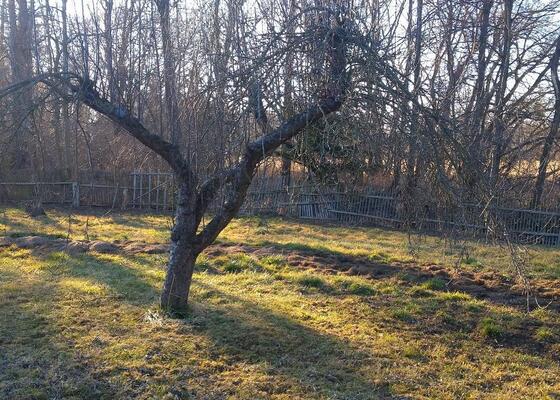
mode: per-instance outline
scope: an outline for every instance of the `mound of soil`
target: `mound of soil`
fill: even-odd
[[[153,254],[165,253],[169,251],[169,245],[127,241],[128,242],[121,242],[117,241],[113,242],[101,241],[78,241],[68,240],[61,238],[51,238],[40,236],[27,236],[23,237],[0,237],[0,248],[5,247],[14,246],[25,249],[31,249],[41,254],[45,254],[56,251],[65,251],[71,254],[76,254],[89,252],[93,252],[109,254],[119,253],[132,254],[142,253]]]
[[[319,270],[325,273],[334,274],[361,275],[371,279],[385,279],[394,277],[409,285],[420,284],[434,278],[439,278],[447,284],[444,290],[457,291],[468,293],[474,297],[508,305],[526,307],[528,299],[527,289],[529,289],[529,300],[534,301],[538,300],[541,305],[549,303],[549,308],[560,309],[560,281],[544,279],[535,279],[531,281],[530,288],[496,272],[474,272],[432,264],[425,264],[396,262],[384,264],[374,261],[362,256],[353,256],[302,250],[286,250],[275,246],[257,247],[244,245],[221,243],[209,247],[204,253],[211,257],[225,254],[240,253],[252,254],[257,257],[269,255],[284,255],[289,266],[298,268]]]
[[[100,253],[108,253],[110,254],[118,252],[120,249],[118,246],[113,243],[102,241],[94,241],[89,244],[89,250],[92,251]]]
[[[254,246],[239,244],[219,243],[211,246],[203,252],[209,257],[216,257],[220,255],[242,253],[251,255],[257,258],[273,255],[283,255],[288,265],[296,268],[311,269],[331,274],[361,275],[373,280],[395,278],[408,285],[420,284],[430,279],[439,278],[447,284],[444,289],[464,292],[481,299],[486,299],[503,304],[526,307],[528,301],[527,290],[531,290],[529,300],[537,297],[554,309],[560,309],[560,280],[534,279],[530,288],[496,272],[473,272],[431,264],[426,264],[394,262],[385,264],[377,262],[363,256],[353,256],[308,250],[287,250],[279,246]],[[117,253],[130,254],[163,254],[169,252],[169,245],[136,241],[117,241],[113,242],[99,241],[70,241],[60,238],[51,238],[39,236],[16,237],[0,237],[0,248],[12,246],[32,250],[41,254],[47,254],[54,251],[65,251],[71,254],[93,252],[111,254]]]

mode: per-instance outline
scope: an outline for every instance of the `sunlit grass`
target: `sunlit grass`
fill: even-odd
[[[15,208],[0,208],[0,235],[8,236],[37,235],[61,237],[69,237],[74,240],[119,240],[123,241],[132,240],[140,240],[148,242],[166,242],[169,238],[169,229],[173,220],[170,215],[152,215],[140,213],[119,214],[114,212],[108,213],[102,210],[95,210],[87,212],[75,212],[71,210],[53,209],[47,210],[47,216],[31,218],[21,209]]]
[[[234,220],[219,237],[219,241],[260,245],[275,245],[287,250],[310,250],[366,257],[373,261],[385,263],[396,262],[416,262],[422,264],[436,264],[478,271],[493,270],[508,275],[515,274],[511,265],[511,255],[505,247],[473,241],[454,243],[440,237],[411,235],[403,232],[370,227],[344,227],[332,225],[306,224],[278,218],[243,217]],[[19,236],[36,234],[70,238],[76,240],[144,241],[151,243],[161,243],[169,240],[169,229],[172,223],[172,215],[153,215],[142,213],[108,213],[104,211],[70,213],[66,210],[55,209],[49,210],[46,217],[29,218],[23,210],[15,208],[0,208],[0,235]],[[527,272],[530,276],[549,278],[560,278],[560,248],[529,245],[526,249],[526,258],[529,267]]]
[[[448,291],[444,282],[435,278],[421,283],[408,281],[398,276],[373,281],[359,276],[328,274],[288,266],[286,256],[291,249],[313,249],[328,253],[365,256],[380,262],[410,260],[405,234],[374,229],[314,226],[276,219],[268,220],[266,234],[254,235],[259,222],[252,218],[237,219],[219,239],[225,242],[277,245],[279,253],[260,257],[242,253],[200,257],[197,264],[192,292],[192,309],[185,319],[172,319],[160,313],[157,303],[167,257],[163,255],[86,254],[74,256],[61,252],[45,254],[14,247],[0,249],[0,398],[19,399],[73,398],[78,399],[305,399],[468,398],[515,399],[554,398],[559,395],[560,319],[553,309],[537,309],[528,314],[522,310],[481,300],[465,293]],[[89,234],[112,241],[115,231],[133,240],[156,242],[167,240],[166,216],[127,215],[110,218],[97,216]],[[27,220],[20,211],[9,209],[9,232],[29,230],[39,234],[64,235],[64,226],[46,221]],[[452,264],[433,237],[422,240],[419,262]],[[508,268],[497,259],[501,249],[474,245],[471,254],[485,268]],[[534,249],[540,260],[555,260],[556,250]],[[48,211],[51,221],[64,221],[64,212]],[[76,239],[85,216],[76,214]],[[441,254],[427,258],[430,247]],[[538,273],[549,276],[554,273],[543,271]]]

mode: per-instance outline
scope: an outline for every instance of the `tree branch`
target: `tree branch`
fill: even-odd
[[[135,117],[122,105],[116,105],[103,97],[97,92],[93,83],[78,76],[74,75],[70,77],[63,77],[59,75],[55,75],[40,80],[44,83],[51,87],[56,87],[57,84],[62,84],[75,98],[94,110],[108,118],[121,127],[136,139],[162,157],[171,167],[179,178],[184,182],[194,185],[196,184],[196,179],[190,167],[181,153],[179,147],[167,141],[160,136],[152,133],[143,125],[139,119]]]
[[[113,121],[136,139],[162,157],[171,167],[181,180],[194,186],[197,180],[190,167],[181,153],[179,147],[168,142],[158,135],[152,133],[122,105],[116,105],[101,96],[95,88],[94,83],[73,73],[45,73],[0,89],[0,98],[13,94],[27,87],[42,83],[46,85],[58,94],[68,99],[80,101],[89,107]]]
[[[257,166],[264,159],[269,156],[280,146],[302,132],[306,127],[339,110],[345,99],[349,84],[346,68],[346,32],[341,25],[329,31],[327,38],[329,42],[329,53],[331,66],[329,80],[329,85],[326,89],[326,96],[316,104],[297,114],[275,129],[247,145],[245,152],[240,162],[226,174],[224,179],[209,180],[206,186],[213,193],[217,192],[221,184],[225,183],[228,188],[225,201],[221,209],[209,223],[197,236],[197,245],[199,251],[211,244],[237,213],[243,202]],[[256,117],[263,117],[259,110],[260,106],[257,102],[255,110]]]

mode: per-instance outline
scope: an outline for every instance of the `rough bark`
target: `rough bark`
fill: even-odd
[[[170,256],[160,301],[162,308],[182,312],[186,311],[191,283],[197,256],[199,253],[195,248],[196,229],[198,225],[196,215],[196,197],[192,190],[193,184],[185,182],[180,185],[179,190],[175,224],[172,231]]]

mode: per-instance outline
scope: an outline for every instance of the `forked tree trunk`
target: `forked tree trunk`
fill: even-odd
[[[317,103],[311,103],[306,109],[287,118],[274,129],[269,126],[260,90],[253,90],[251,102],[257,121],[263,130],[263,135],[246,145],[245,150],[238,163],[225,170],[210,177],[199,185],[196,174],[176,143],[169,142],[149,130],[123,106],[117,105],[100,95],[92,81],[75,74],[43,74],[23,86],[41,82],[58,91],[65,90],[76,99],[110,119],[165,160],[174,171],[179,181],[175,224],[172,232],[170,257],[160,303],[165,310],[184,312],[186,308],[196,259],[200,252],[212,243],[237,213],[242,204],[257,167],[265,159],[273,154],[275,150],[302,132],[309,126],[321,120],[327,115],[338,111],[346,98],[350,82],[346,61],[347,34],[344,19],[337,19],[335,27],[328,27],[328,49],[326,57],[330,64],[326,86]],[[197,232],[202,218],[220,189],[224,189],[225,199],[211,220]],[[9,88],[6,94],[19,89],[21,83]]]

